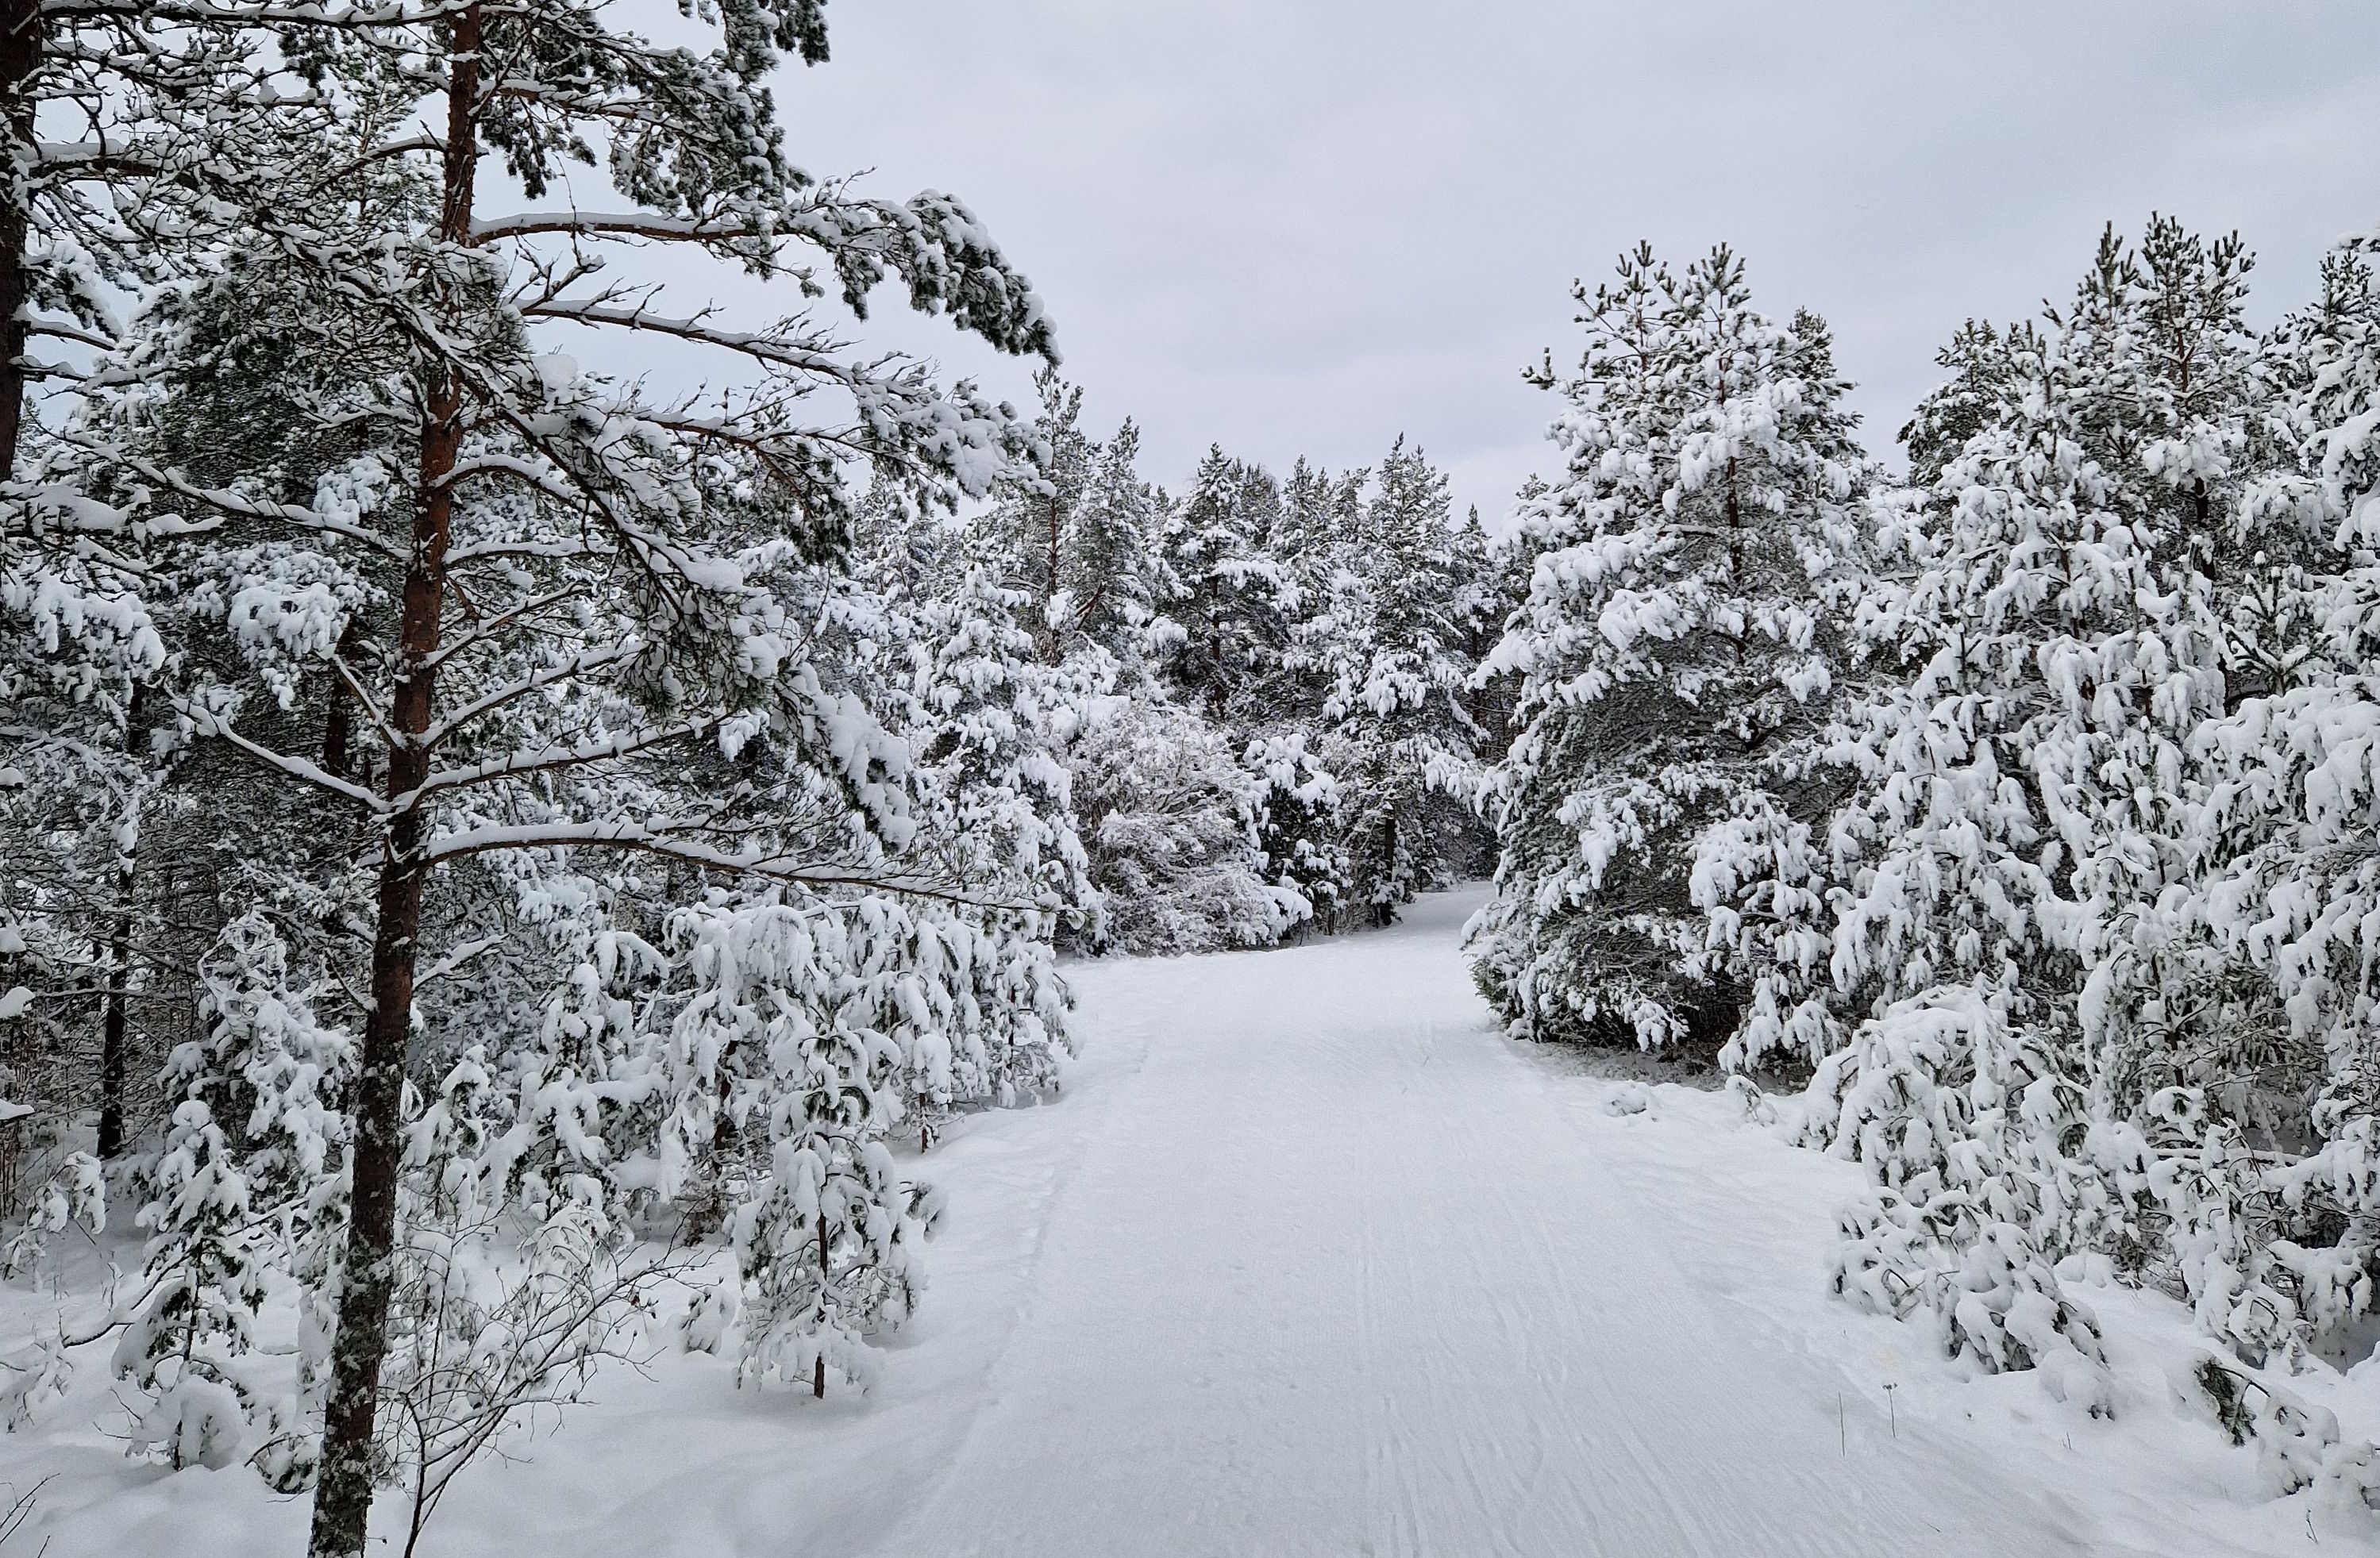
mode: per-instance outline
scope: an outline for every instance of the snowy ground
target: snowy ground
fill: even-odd
[[[426,1558],[489,1554],[1114,1558],[1118,1555],[1841,1555],[2266,1554],[2362,1549],[2366,1538],[2261,1492],[2252,1459],[2183,1405],[2167,1376],[2190,1347],[2185,1316],[2161,1298],[2095,1292],[2119,1379],[2113,1421],[2056,1403],[2033,1377],[1966,1380],[1913,1330],[1855,1313],[1822,1292],[1832,1210],[1856,1175],[1746,1123],[1728,1094],[1598,1078],[1495,1034],[1454,949],[1473,894],[1427,899],[1394,931],[1273,952],[1079,969],[1088,1046],[1060,1104],[968,1120],[924,1165],[952,1193],[927,1305],[873,1395],[817,1402],[786,1388],[737,1392],[723,1361],[673,1354],[608,1382],[601,1400],[459,1482],[421,1547]],[[165,1472],[126,1461],[102,1347],[34,1431],[0,1441],[0,1479],[20,1489],[45,1476],[38,1519],[5,1553],[220,1555],[302,1552],[304,1504],[274,1498],[249,1470]],[[2371,1438],[2370,1379],[2301,1386]],[[9,1298],[12,1329],[36,1300]]]

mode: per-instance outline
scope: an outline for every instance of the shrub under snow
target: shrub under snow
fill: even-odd
[[[1187,707],[1144,698],[1118,695],[1097,702],[1067,752],[1075,807],[1095,885],[1105,903],[1094,947],[1139,953],[1176,954],[1268,945],[1313,912],[1311,904],[1293,888],[1269,882],[1259,831],[1260,782],[1239,765],[1225,735]]]

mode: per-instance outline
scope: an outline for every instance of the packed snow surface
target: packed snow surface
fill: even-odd
[[[421,1544],[421,1554],[1117,1558],[1121,1555],[1673,1555],[2214,1554],[2312,1552],[2317,1520],[2258,1490],[2251,1453],[2231,1447],[2168,1381],[2190,1345],[2180,1309],[2157,1296],[2095,1291],[2118,1381],[2112,1421],[2055,1401],[2034,1376],[1966,1379],[1915,1329],[1859,1313],[1822,1292],[1833,1203],[1856,1185],[1851,1167],[1785,1145],[1725,1094],[1601,1078],[1498,1034],[1469,983],[1456,943],[1476,893],[1426,898],[1394,930],[1278,951],[1081,967],[1087,1050],[1049,1107],[975,1116],[922,1163],[953,1198],[925,1305],[870,1396],[734,1389],[728,1362],[669,1350],[607,1381],[599,1400],[462,1478]],[[35,1428],[0,1443],[0,1477],[20,1489],[46,1476],[27,1552],[223,1555],[302,1552],[305,1501],[275,1498],[249,1470],[166,1472],[123,1457],[125,1415],[94,1356]],[[2349,1380],[2328,1404],[2367,1435]],[[2325,1527],[2322,1546],[2356,1551],[2361,1534]]]

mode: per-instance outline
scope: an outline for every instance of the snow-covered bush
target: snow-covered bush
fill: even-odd
[[[2191,1374],[2197,1394],[2235,1444],[2253,1444],[2261,1478],[2269,1495],[2279,1498],[2311,1488],[2321,1504],[2366,1517],[2380,1508],[2380,1446],[2343,1437],[2335,1413],[2302,1399],[2258,1371],[2211,1353],[2203,1357]]]
[[[875,1376],[868,1337],[908,1318],[924,1278],[917,1253],[940,1207],[931,1187],[902,1176],[884,1141],[902,1117],[903,1049],[873,1021],[912,992],[879,951],[901,932],[899,906],[873,900],[805,902],[771,897],[679,911],[672,930],[687,947],[693,994],[671,1027],[669,1091],[675,1103],[660,1144],[661,1190],[676,1195],[692,1173],[739,1180],[729,1222],[741,1278],[742,1379],[796,1379],[823,1395],[830,1371],[862,1387]]]
[[[2081,1135],[2080,1090],[2049,1056],[2010,1025],[2006,992],[1981,984],[1941,988],[1894,1005],[1859,1027],[1849,1046],[1824,1060],[1808,1093],[1814,1106],[1804,1127],[1818,1144],[1862,1164],[1870,1193],[1843,1211],[1831,1279],[1835,1290],[1877,1313],[1928,1313],[1947,1351],[1992,1371],[2035,1367],[2055,1351],[2072,1351],[2095,1366],[2102,1362],[2096,1321],[2064,1292],[2056,1268],[2065,1231],[2076,1222],[2088,1170],[2062,1154]]]
[[[1266,786],[1241,766],[1226,736],[1192,709],[1172,702],[1116,695],[1094,705],[1066,749],[1075,807],[1102,911],[1095,946],[1139,953],[1174,954],[1269,945],[1313,911],[1296,888],[1271,880],[1257,826]]]

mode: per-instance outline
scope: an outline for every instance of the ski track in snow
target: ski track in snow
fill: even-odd
[[[1395,930],[1272,953],[1095,968],[1081,982],[1094,1043],[1138,1025],[1139,1072],[1107,1099],[1103,1120],[1050,1215],[1033,1296],[952,1467],[912,1518],[868,1552],[888,1558],[969,1554],[1082,1558],[1120,1553],[1406,1555],[2047,1554],[2110,1551],[2076,1534],[2075,1513],[1981,1470],[1844,1445],[1839,1381],[1730,1322],[1660,1250],[1650,1207],[1606,1169],[1548,1078],[1497,1037],[1454,948],[1475,894],[1428,898]]]
[[[1048,1107],[972,1116],[916,1166],[951,1191],[925,1302],[870,1395],[734,1386],[728,1360],[662,1350],[643,1376],[618,1370],[550,1431],[464,1474],[428,1530],[421,1558],[2208,1558],[2373,1548],[2259,1491],[2252,1459],[2180,1406],[2160,1371],[2192,1347],[2181,1308],[2155,1296],[2103,1289],[2119,1411],[2111,1424],[2051,1401],[2033,1375],[1963,1380],[1919,1329],[1861,1314],[1821,1292],[1832,1208],[1858,1172],[1748,1127],[1727,1097],[1566,1074],[1564,1055],[1503,1040],[1472,987],[1456,944],[1477,890],[1425,898],[1395,929],[1269,952],[1075,965],[1087,1049]],[[45,1477],[37,1519],[8,1551],[212,1558],[302,1552],[307,1502],[272,1496],[246,1467],[170,1473],[123,1458],[124,1407],[94,1355],[35,1431],[0,1437],[0,1481],[18,1491]],[[2356,1433],[2380,1430],[2351,1389],[2330,1393]],[[21,1290],[4,1300],[12,1335],[45,1300]],[[402,1542],[392,1496],[374,1527]]]

